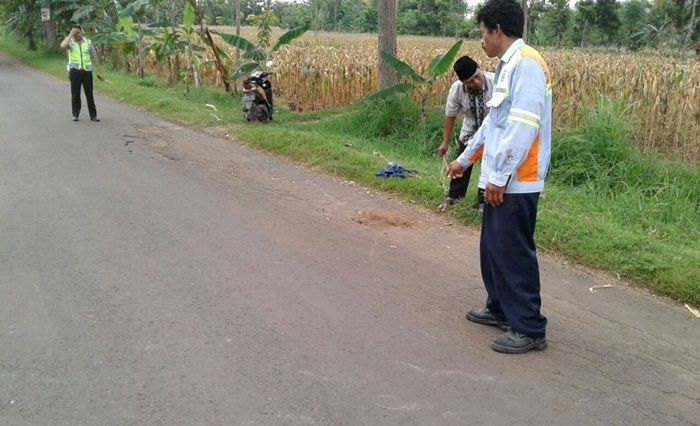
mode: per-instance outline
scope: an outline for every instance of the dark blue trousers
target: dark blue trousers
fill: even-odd
[[[539,270],[534,239],[539,193],[505,194],[503,204],[497,207],[485,205],[480,242],[481,274],[488,294],[486,305],[495,316],[507,319],[513,330],[534,338],[544,337],[547,321],[540,313],[541,304]]]

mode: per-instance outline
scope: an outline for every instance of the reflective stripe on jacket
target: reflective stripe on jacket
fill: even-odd
[[[496,70],[493,95],[489,103],[490,111],[481,127],[469,142],[467,147],[457,160],[464,167],[474,163],[475,155],[483,146],[484,151],[483,155],[479,187],[485,189],[487,182],[501,187],[507,185],[506,193],[529,193],[542,191],[549,164],[551,151],[551,120],[552,106],[551,77],[548,67],[538,52],[518,39],[509,48],[500,60]]]

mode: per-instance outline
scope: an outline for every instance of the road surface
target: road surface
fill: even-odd
[[[478,233],[446,222],[441,216],[384,198],[376,193],[203,132],[174,124],[98,96],[97,105],[102,122],[70,121],[69,83],[34,71],[0,57],[0,425],[482,425],[579,424],[623,425],[700,424],[700,324],[682,307],[645,294],[613,279],[611,288],[589,289],[612,280],[571,266],[560,259],[541,256],[543,311],[549,320],[547,351],[516,356],[493,353],[489,342],[500,331],[465,321],[465,309],[483,304],[485,296],[478,269]]]

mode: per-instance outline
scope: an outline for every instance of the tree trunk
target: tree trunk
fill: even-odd
[[[336,0],[334,3],[334,12],[333,21],[333,30],[335,31],[339,31],[338,18],[338,11],[339,1]]]
[[[314,7],[314,19],[313,17],[314,25],[314,30],[319,30],[320,28],[319,23],[319,19],[318,15],[319,11],[319,7],[318,6],[319,0],[315,0],[313,1]]]
[[[42,19],[47,39],[47,47],[49,51],[56,51],[58,48],[58,42],[55,29],[55,25],[51,15],[50,5],[49,0],[41,0],[42,12]]]
[[[235,0],[235,16],[236,36],[240,37],[241,25],[241,6],[240,4],[241,0]],[[238,69],[241,65],[240,54],[240,49],[235,48],[234,65],[234,69]],[[238,85],[237,80],[233,82],[233,89],[235,94],[238,94]]]
[[[136,60],[137,64],[137,76],[141,79],[145,78],[144,77],[144,70],[141,55],[140,49],[139,49]]]
[[[686,36],[685,45],[685,46],[689,46],[692,40],[692,36],[694,31],[695,25],[695,14],[698,4],[698,0],[694,0],[692,5],[691,8],[691,15],[689,19],[688,27]]]
[[[201,87],[200,86],[200,82],[199,75],[197,69],[197,68],[193,62],[191,65],[191,69],[195,86],[197,88]]]
[[[174,0],[170,0],[168,4],[168,13],[169,23],[171,26],[175,26],[176,20],[176,1]]]
[[[523,37],[522,37],[525,42],[527,42],[528,36],[528,5],[527,0],[522,0],[522,6],[524,18],[523,33]]]
[[[26,34],[28,41],[28,46],[29,50],[35,51],[37,48],[36,42],[34,36],[34,29],[32,24],[30,23],[27,29]]]
[[[236,36],[240,37],[241,25],[241,9],[240,4],[241,0],[235,0],[236,2],[235,18],[236,32]],[[240,66],[240,49],[236,49],[235,60],[235,64],[237,68]]]
[[[178,80],[180,76],[180,58],[179,54],[175,54],[174,57],[174,82],[175,84]]]
[[[226,74],[226,69],[219,53],[219,49],[214,42],[210,32],[209,31],[203,15],[196,0],[185,0],[190,2],[196,17],[199,21],[201,35],[202,33],[213,52],[217,69],[222,79],[223,84],[227,93],[230,93],[231,89],[229,80]]]
[[[378,5],[378,54],[383,51],[395,56],[397,51],[396,28],[396,0],[379,0]],[[392,68],[378,57],[379,65],[379,88],[380,90],[398,83],[397,73]]]
[[[137,39],[135,45],[136,67],[136,73],[139,78],[143,79],[145,74],[144,71],[144,66],[143,62],[144,58],[144,52],[145,48],[144,43],[144,37],[141,32],[139,22],[134,16],[133,18],[135,26],[140,29],[135,33],[137,34]]]

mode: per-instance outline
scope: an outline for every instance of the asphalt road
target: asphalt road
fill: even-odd
[[[488,346],[498,330],[466,322],[465,309],[483,304],[485,296],[478,273],[478,235],[429,212],[403,205],[356,186],[249,149],[223,138],[170,123],[98,96],[97,105],[102,122],[70,121],[69,83],[31,70],[0,56],[0,425],[481,425],[578,424],[630,425],[700,424],[700,324],[685,309],[555,258],[541,257],[544,314],[549,317],[548,350],[519,356],[496,354]],[[589,290],[610,282],[614,287]]]

